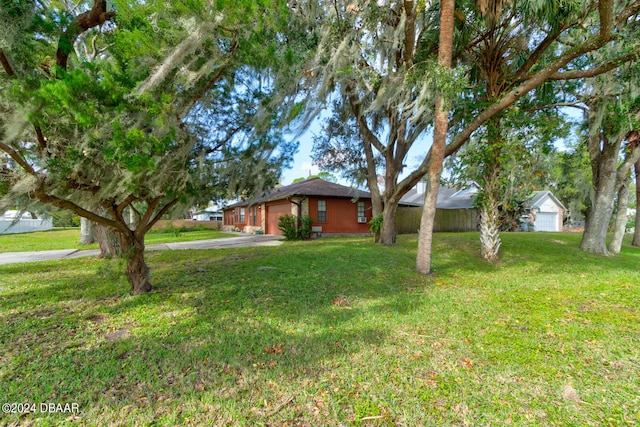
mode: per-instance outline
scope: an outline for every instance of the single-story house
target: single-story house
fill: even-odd
[[[320,178],[313,178],[304,181],[277,188],[253,198],[233,203],[223,209],[223,230],[230,230],[236,229],[248,233],[252,233],[260,230],[267,234],[279,235],[283,233],[278,229],[279,217],[288,214],[299,216],[309,215],[312,219],[315,232],[325,234],[334,234],[369,233],[369,223],[372,216],[371,196],[368,192],[326,181]]]
[[[449,186],[440,186],[437,201],[434,231],[477,231],[479,226],[479,211],[474,205],[474,199],[479,190],[478,184],[472,182],[461,188]],[[535,191],[526,206],[535,231],[562,231],[564,214],[567,208],[549,191]],[[421,206],[417,209],[409,207],[399,207],[399,214],[402,220],[397,215],[398,228],[399,232],[414,233],[419,226],[420,221],[416,213],[423,206],[426,187],[426,182],[419,182],[417,186],[408,192],[400,201],[408,205]],[[416,212],[409,213],[412,209]]]
[[[223,211],[216,206],[210,206],[206,208],[198,211],[197,211],[192,214],[192,219],[199,221],[223,221]]]

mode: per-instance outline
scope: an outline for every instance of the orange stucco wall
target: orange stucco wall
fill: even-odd
[[[308,206],[308,213],[313,220],[313,226],[322,226],[322,233],[369,233],[369,228],[368,222],[372,219],[371,200],[358,200],[365,203],[365,211],[366,223],[358,223],[358,202],[353,202],[349,199],[328,198],[310,198],[303,203],[303,213],[306,213],[306,206]],[[292,213],[294,205],[287,199],[269,202],[261,206],[258,212],[258,222],[265,221],[257,226],[262,226],[266,234],[282,234],[278,227],[278,216],[287,213]],[[249,224],[249,218],[250,212],[249,208],[245,208],[245,221],[241,223],[235,221],[235,216],[232,209],[224,210],[225,227],[236,226],[242,230],[245,225]],[[326,200],[327,213],[325,222],[318,222],[318,200]]]
[[[322,226],[322,233],[369,233],[369,228],[368,221],[370,221],[372,216],[371,211],[371,204],[370,200],[358,200],[365,203],[365,216],[367,219],[367,223],[357,223],[357,202],[353,202],[349,199],[311,198],[309,201],[309,214],[314,222],[313,226]],[[318,200],[326,200],[326,222],[318,222]]]

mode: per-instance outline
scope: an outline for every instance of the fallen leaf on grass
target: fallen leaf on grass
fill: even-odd
[[[562,397],[566,400],[567,400],[582,404],[588,404],[588,402],[582,401],[578,395],[577,391],[571,386],[569,385],[565,385],[563,389]]]
[[[467,357],[466,357],[462,359],[462,364],[465,369],[471,369],[474,367],[474,363],[473,360]]]
[[[264,353],[267,354],[283,354],[284,352],[284,348],[282,344],[278,344],[276,345],[268,346],[264,348]]]
[[[349,303],[347,299],[344,295],[339,295],[332,301],[332,305],[339,307],[350,308]]]

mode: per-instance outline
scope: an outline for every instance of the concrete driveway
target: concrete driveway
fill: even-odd
[[[270,235],[240,235],[237,237],[223,238],[217,239],[186,242],[179,242],[163,244],[153,244],[145,246],[147,250],[173,250],[196,249],[217,249],[247,247],[260,246],[276,246],[282,243],[282,236]],[[55,250],[23,252],[10,252],[0,253],[0,265],[5,264],[42,261],[49,260],[75,258],[91,256],[96,256],[100,254],[100,250],[85,250],[69,249],[67,250]]]

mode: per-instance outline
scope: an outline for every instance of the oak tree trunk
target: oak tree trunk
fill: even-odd
[[[127,277],[131,286],[131,290],[132,294],[137,295],[150,292],[152,288],[149,278],[149,269],[145,260],[145,251],[144,236],[138,236],[133,232],[120,235],[122,243],[122,248],[127,261]]]
[[[629,197],[628,178],[621,184],[618,193],[618,209],[615,218],[614,233],[611,241],[609,245],[609,252],[616,254],[620,252],[625,232],[627,220],[627,206]]]
[[[598,254],[605,255],[609,254],[606,243],[607,234],[614,206],[615,188],[617,173],[617,169],[618,153],[620,145],[603,141],[601,151],[597,156],[592,155],[593,184],[594,196],[580,246],[583,251]]]
[[[100,225],[96,225],[96,233],[101,252],[100,255],[101,258],[110,257],[114,257],[119,258],[123,256],[123,249],[120,234],[112,229],[108,227]]]
[[[606,244],[606,239],[614,204],[614,185],[611,185],[609,190],[601,190],[597,192],[593,206],[589,214],[589,218],[585,225],[585,229],[581,240],[580,247],[583,251],[598,254],[605,255],[609,254]]]
[[[80,221],[80,239],[79,243],[82,245],[86,245],[91,244],[96,242],[97,238],[96,232],[96,228],[95,224],[91,221],[81,216]]]
[[[640,160],[634,164],[635,179],[636,187],[636,206],[635,225],[632,246],[640,247],[640,216],[638,213],[638,208],[640,204]]]
[[[397,202],[390,202],[388,200],[384,207],[383,214],[383,221],[382,228],[380,236],[380,242],[386,245],[393,245],[396,241],[396,224],[395,217],[397,209]]]

